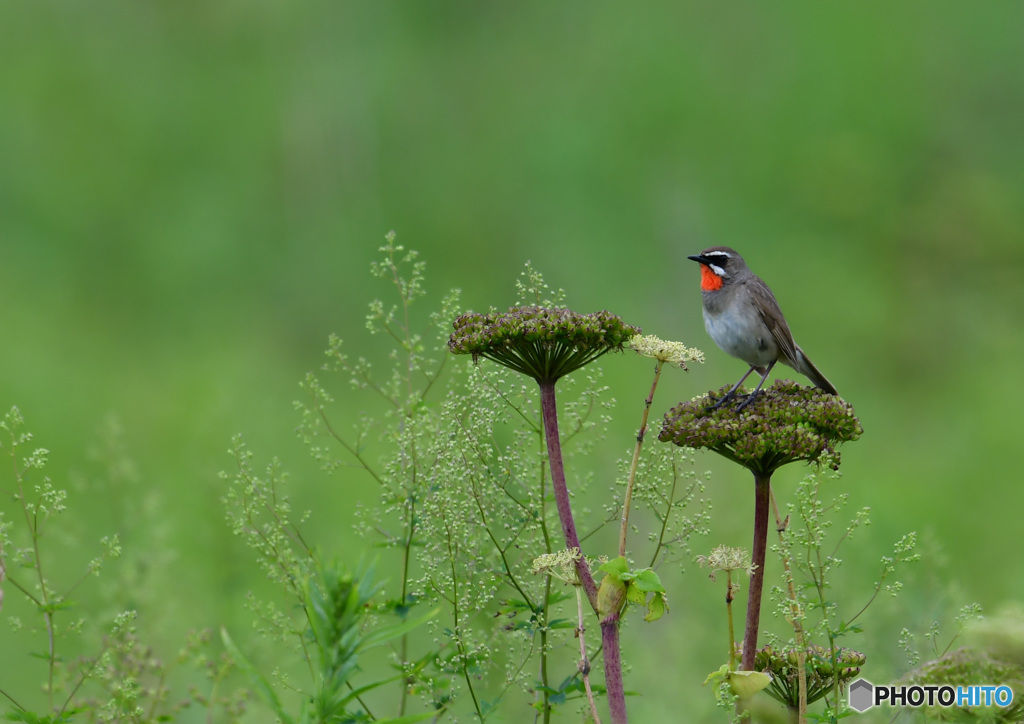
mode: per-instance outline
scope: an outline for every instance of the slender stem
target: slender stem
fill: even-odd
[[[459,612],[458,577],[455,566],[458,552],[458,543],[453,540],[451,528],[446,520],[445,524],[448,541],[448,549],[450,553],[450,561],[452,580],[453,632],[458,653],[461,660],[462,673],[473,703],[478,720],[482,722],[484,718],[469,672],[469,661],[467,652],[462,639],[463,633],[460,625]]]
[[[595,724],[601,724],[589,678],[589,674],[591,667],[587,654],[584,634],[585,632],[582,594],[579,586],[574,586],[576,595],[578,612],[578,622],[577,635],[580,645],[580,655],[579,670],[582,676],[587,697],[590,705],[593,718]]]
[[[672,463],[673,472],[671,488],[667,497],[668,503],[665,513],[661,520],[661,525],[655,549],[651,557],[649,567],[654,568],[660,554],[664,546],[664,542],[672,509],[676,502],[675,497],[676,489],[679,478],[675,462]]]
[[[789,596],[791,618],[795,636],[797,651],[798,679],[798,706],[796,714],[796,720],[798,724],[806,724],[807,702],[806,661],[806,647],[802,622],[802,615],[798,599],[796,594],[789,553],[784,544],[784,533],[789,519],[783,522],[773,492],[770,497],[779,539]]]
[[[540,631],[540,680],[543,690],[541,708],[543,720],[543,724],[550,724],[552,710],[550,703],[548,664],[548,608],[551,592],[551,577],[547,576],[545,588]],[[538,716],[534,716],[535,723],[541,714],[538,712]]]
[[[657,385],[660,378],[663,362],[658,360],[655,366],[655,374],[649,394],[646,399],[639,430],[637,434],[635,447],[627,482],[626,491],[622,510],[619,545],[619,556],[625,556],[629,515],[638,462],[645,435],[650,410]]]
[[[55,628],[51,603],[51,597],[42,568],[39,540],[42,535],[38,507],[31,513],[26,497],[23,483],[24,475],[18,465],[17,451],[18,445],[12,429],[11,457],[14,471],[14,477],[18,487],[17,498],[21,505],[33,546],[33,567],[38,579],[41,603],[40,608],[44,620],[48,638],[48,654],[46,658],[48,665],[47,697],[49,711],[54,709],[54,677],[56,656],[55,651]]]
[[[752,546],[752,561],[754,568],[751,578],[742,655],[742,670],[753,670],[754,661],[757,644],[766,552],[766,545],[770,500],[770,474],[766,475],[754,473],[755,489],[754,532]]]
[[[548,624],[550,620],[549,611],[552,581],[551,577],[547,575],[542,606],[543,617],[541,630],[540,677],[543,688],[542,700],[543,724],[550,724],[552,712],[552,708],[550,704],[550,687],[548,669],[549,656],[548,647]],[[547,477],[545,473],[545,468],[542,463],[539,467],[539,480],[540,484],[539,497],[541,509],[541,513],[539,521],[544,541],[544,548],[546,553],[553,553],[552,543],[547,523]],[[540,445],[544,446],[544,440],[540,439]],[[542,433],[539,438],[544,438]]]
[[[727,579],[727,594],[726,598],[729,642],[728,651],[728,662],[730,671],[734,671],[736,667],[735,634],[732,607],[732,603],[734,599],[734,587],[732,581],[732,571],[726,571]]]
[[[403,543],[403,552],[401,596],[400,598],[403,609],[408,605],[408,594],[409,568],[416,522],[415,513],[415,493],[411,493],[408,498],[408,520],[406,537]],[[398,717],[404,716],[406,708],[409,688],[414,682],[412,677],[407,676],[403,679],[399,704]],[[400,641],[400,665],[404,668],[408,661],[408,634],[404,634]]]
[[[601,623],[603,649],[606,683],[606,692],[612,724],[626,724],[628,720],[625,702],[619,639],[619,617],[617,612],[605,618]]]
[[[549,463],[552,475],[552,484],[559,516],[567,549],[581,548],[571,509],[568,491],[566,485],[558,431],[557,408],[554,382],[540,382],[542,416],[544,424]],[[576,564],[577,573],[589,602],[596,612],[597,606],[597,587],[585,558],[581,555]]]

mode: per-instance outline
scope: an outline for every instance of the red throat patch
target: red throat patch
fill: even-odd
[[[716,291],[722,288],[723,282],[723,278],[714,273],[710,267],[701,263],[701,287],[703,291]]]

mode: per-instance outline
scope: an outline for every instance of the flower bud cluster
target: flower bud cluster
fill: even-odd
[[[510,307],[506,312],[479,313],[469,312],[458,317],[453,323],[454,331],[449,340],[449,350],[455,354],[472,354],[474,361],[484,357],[541,381],[552,382],[592,361],[607,352],[622,349],[631,337],[640,333],[640,328],[625,323],[617,316],[605,311],[584,315],[568,309],[531,306]]]
[[[839,459],[836,444],[859,439],[863,429],[850,404],[815,387],[804,387],[790,380],[778,380],[770,387],[761,391],[753,403],[737,413],[736,406],[729,404],[713,410],[708,409],[728,391],[727,387],[673,407],[666,415],[658,440],[686,447],[712,450],[746,467],[756,474],[769,475],[783,465],[796,461],[813,461],[826,454],[832,467],[838,469]]]
[[[864,653],[846,648],[836,648],[834,660],[830,649],[811,644],[805,651],[805,670],[807,678],[807,703],[811,704],[834,689],[836,682],[842,687],[858,676],[866,660]],[[766,690],[772,697],[789,706],[796,707],[799,699],[798,682],[799,661],[797,649],[777,650],[770,646],[766,646],[755,652],[754,669],[772,675],[772,682]]]

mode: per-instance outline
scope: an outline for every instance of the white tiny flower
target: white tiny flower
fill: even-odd
[[[704,355],[702,351],[696,348],[686,346],[680,342],[670,341],[665,341],[654,335],[636,335],[630,339],[629,344],[638,354],[658,360],[662,362],[675,364],[686,370],[686,362],[704,362]]]

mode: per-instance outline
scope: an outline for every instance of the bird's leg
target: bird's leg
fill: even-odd
[[[774,365],[776,361],[774,360],[767,365],[758,385],[752,393],[742,402],[735,408],[737,412],[741,411],[754,401],[759,393],[763,385]]]
[[[705,412],[710,412],[717,409],[729,401],[735,398],[737,390],[756,368],[755,366],[751,366],[745,374],[740,379],[720,400],[710,407],[706,408]]]

